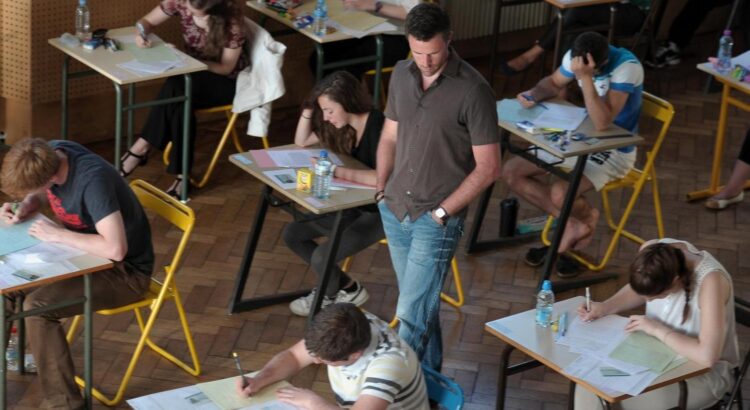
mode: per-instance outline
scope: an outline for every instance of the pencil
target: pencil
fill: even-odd
[[[247,386],[247,380],[245,377],[244,372],[242,369],[238,354],[234,351],[232,354],[234,358],[236,367],[237,367],[240,376],[242,381],[242,386],[243,388]]]
[[[586,300],[586,308],[587,312],[590,311],[591,307],[590,305],[591,303],[590,288],[588,287],[587,286],[585,290]]]

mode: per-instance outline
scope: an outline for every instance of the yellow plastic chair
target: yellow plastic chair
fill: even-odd
[[[639,244],[643,243],[644,239],[626,230],[625,226],[644,186],[647,182],[651,183],[657,229],[659,238],[664,238],[664,228],[656,174],[654,163],[669,128],[675,112],[671,103],[644,91],[641,112],[641,117],[650,117],[662,123],[660,131],[650,150],[646,154],[646,161],[642,170],[632,169],[624,178],[610,182],[601,189],[602,199],[602,205],[607,223],[613,232],[609,245],[600,262],[590,261],[574,252],[567,253],[592,271],[599,271],[603,269],[611,257],[621,236]],[[627,205],[618,222],[613,218],[608,192],[621,188],[629,188],[633,190]],[[550,215],[542,233],[542,240],[545,245],[550,246],[548,234],[554,220]]]
[[[162,282],[152,277],[151,286],[142,300],[119,308],[101,310],[96,313],[104,315],[112,315],[132,311],[136,318],[141,334],[132,357],[115,396],[110,399],[96,388],[92,389],[93,396],[107,406],[114,406],[122,401],[136,365],[146,345],[158,354],[176,365],[192,376],[198,376],[201,371],[197,354],[180,297],[175,282],[175,275],[179,268],[187,244],[195,223],[195,215],[192,209],[143,180],[134,180],[130,185],[144,208],[153,212],[163,218],[182,231],[179,244],[169,265],[164,266],[165,276]],[[169,298],[175,303],[193,366],[187,364],[156,344],[150,337],[157,318],[164,304]],[[71,344],[82,316],[78,315],[74,319],[67,334],[67,340]],[[83,388],[85,384],[81,377],[76,376],[76,383]],[[145,322],[141,309],[151,310]]]
[[[456,299],[442,291],[440,295],[441,300],[457,308],[459,308],[465,304],[465,300],[460,271],[455,256],[451,262],[451,267],[453,275],[453,279],[456,286]],[[347,257],[342,264],[342,271],[347,272],[351,266],[352,257]],[[398,318],[394,317],[388,326],[393,327],[398,323]],[[387,245],[387,239],[382,239],[378,243]]]
[[[205,187],[218,161],[230,135],[231,136],[237,152],[244,152],[245,150],[242,146],[238,135],[235,126],[239,113],[233,113],[231,104],[204,109],[196,110],[196,115],[202,115],[223,112],[227,115],[228,123],[214,153],[204,174],[198,182],[191,177],[191,183],[199,188]],[[171,141],[165,149],[163,153],[163,161],[167,166],[169,163],[169,157],[172,147]],[[269,146],[267,136],[262,136],[263,147],[267,149]]]

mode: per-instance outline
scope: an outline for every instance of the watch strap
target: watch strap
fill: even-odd
[[[375,4],[374,8],[374,12],[377,14],[379,14],[383,6],[383,2],[381,1],[376,1]]]

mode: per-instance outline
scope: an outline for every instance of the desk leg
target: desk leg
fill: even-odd
[[[66,140],[68,132],[68,125],[67,121],[68,117],[68,73],[70,56],[64,53],[62,68],[62,79],[61,86],[62,90],[61,103],[61,139]]]
[[[497,45],[499,37],[499,28],[504,0],[496,0],[492,26],[493,27],[492,36],[492,43],[490,53],[490,68],[488,81],[492,89],[494,90],[494,79],[497,62]]]
[[[680,393],[678,405],[680,410],[687,410],[687,406],[688,392],[687,384],[685,380],[681,380],[679,383],[679,389]]]
[[[569,381],[569,385],[568,406],[568,410],[574,410],[575,403],[574,398],[575,398],[576,384],[573,380]]]
[[[561,9],[558,8],[556,9],[557,25],[555,43],[553,55],[552,72],[554,72],[557,66],[559,59],[560,48],[562,39],[563,27],[563,13]]]
[[[507,372],[510,356],[514,349],[514,347],[510,345],[506,345],[501,355],[501,360],[497,385],[498,386],[498,390],[496,402],[496,410],[503,410],[504,408],[505,393],[507,385],[507,379],[508,375]]]
[[[0,408],[5,409],[6,407],[6,382],[7,374],[5,352],[7,346],[4,344],[7,336],[7,321],[5,309],[5,297],[3,296],[0,301],[0,316],[2,319],[2,326],[0,326],[0,340],[4,345],[3,354],[0,354]]]
[[[84,401],[86,409],[92,409],[92,403],[92,336],[93,332],[92,325],[93,321],[92,302],[91,273],[84,275],[84,294],[85,298],[84,307],[84,377],[85,384],[84,391]]]
[[[127,125],[127,146],[128,150],[132,145],[133,143],[134,127],[134,110],[130,109],[128,110]],[[135,83],[131,83],[129,86],[128,97],[128,106],[131,107],[133,106],[135,98]]]
[[[242,311],[248,311],[278,303],[289,301],[299,297],[307,295],[310,291],[309,289],[305,290],[275,295],[254,297],[255,298],[243,299],[242,297],[245,287],[264,222],[265,217],[269,204],[269,198],[272,191],[269,186],[265,185],[261,191],[261,197],[258,206],[253,226],[249,233],[248,239],[246,243],[242,262],[238,271],[233,295],[228,308],[230,314]]]
[[[316,83],[322,79],[323,75],[324,56],[324,52],[323,48],[321,44],[315,41],[316,57],[317,61],[316,68]]]
[[[376,109],[380,109],[380,91],[382,79],[383,57],[384,59],[383,40],[382,35],[378,35],[375,37],[376,45],[376,70],[374,84],[373,101]]]
[[[189,140],[190,138],[190,127],[192,111],[191,103],[192,97],[192,83],[190,74],[184,74],[185,88],[185,95],[183,121],[183,136],[182,159],[182,182],[181,202],[186,203],[188,199],[190,182],[190,178],[188,170],[189,166],[189,161],[188,156],[190,152]]]
[[[617,4],[613,2],[610,6],[610,18],[609,23],[608,40],[610,44],[614,44],[614,34],[616,17],[617,9]]]
[[[552,241],[547,253],[543,270],[543,274],[539,283],[539,288],[541,288],[542,282],[549,279],[554,268],[558,255],[558,249],[569,217],[575,200],[577,196],[577,192],[582,178],[588,155],[582,155],[578,157],[574,170],[572,173],[568,188],[562,208],[560,212]],[[558,292],[557,287],[554,291]]]
[[[339,245],[342,229],[341,222],[343,214],[343,211],[338,211],[336,214],[330,237],[330,244],[323,273],[320,277],[318,284],[316,295],[313,302],[312,310],[308,316],[308,326],[310,326],[315,315],[319,312],[330,277],[331,271],[334,267],[336,263],[336,255]]]
[[[721,176],[721,170],[724,141],[726,133],[726,129],[728,112],[728,108],[731,88],[725,84],[723,85],[719,119],[714,150],[714,154],[710,184],[709,188],[710,192],[715,193],[718,189]]]
[[[122,89],[120,85],[116,83],[113,83],[115,90],[116,95],[115,132],[114,162],[115,169],[119,171],[121,167],[121,150],[122,128]]]

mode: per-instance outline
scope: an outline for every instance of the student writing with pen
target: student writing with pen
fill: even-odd
[[[558,97],[569,84],[575,81],[580,87],[588,114],[597,130],[604,130],[615,124],[634,133],[637,129],[641,107],[644,70],[636,57],[628,50],[611,46],[605,37],[593,32],[584,32],[577,37],[572,48],[565,55],[561,66],[551,75],[544,78],[533,88],[518,94],[517,99],[524,108],[531,108],[546,100]],[[599,217],[599,211],[588,204],[582,194],[592,189],[600,190],[610,181],[624,177],[633,168],[636,157],[635,145],[621,148],[593,153],[588,158],[575,202],[559,248],[560,253],[573,249],[583,249],[590,243]],[[558,217],[567,189],[567,181],[557,181],[550,186],[535,179],[547,171],[519,157],[510,159],[503,167],[502,176],[512,191],[549,214]],[[557,272],[561,277],[568,277],[579,273],[575,265],[569,258],[563,257],[558,261]],[[528,252],[526,262],[533,266],[543,265],[546,248],[535,248]],[[556,166],[568,170],[573,169],[577,158],[572,156]],[[551,163],[559,160],[542,151],[539,156]]]
[[[384,322],[369,313],[364,313],[353,304],[339,303],[325,308],[317,314],[305,333],[305,338],[276,355],[253,377],[237,377],[236,392],[244,397],[252,396],[270,384],[292,377],[308,366],[322,364],[327,366],[328,378],[336,398],[336,403],[329,402],[311,390],[293,387],[279,389],[276,393],[278,399],[302,409],[317,410],[348,408],[359,410],[429,410],[429,405],[421,366],[415,352]]]
[[[734,301],[732,279],[724,267],[708,252],[699,250],[688,242],[666,238],[646,242],[631,265],[629,283],[604,302],[592,302],[587,311],[585,304],[578,308],[578,316],[585,321],[592,321],[604,316],[645,306],[645,315],[631,315],[625,330],[629,332],[642,331],[660,340],[678,354],[711,369],[708,373],[687,379],[688,391],[688,410],[701,409],[715,404],[733,385],[732,369],[738,365],[739,357],[735,328]],[[623,410],[634,409],[643,410],[672,408],[678,406],[679,384],[673,384],[623,401],[620,405]],[[585,389],[576,389],[575,402],[576,409],[601,409],[599,399]]]

